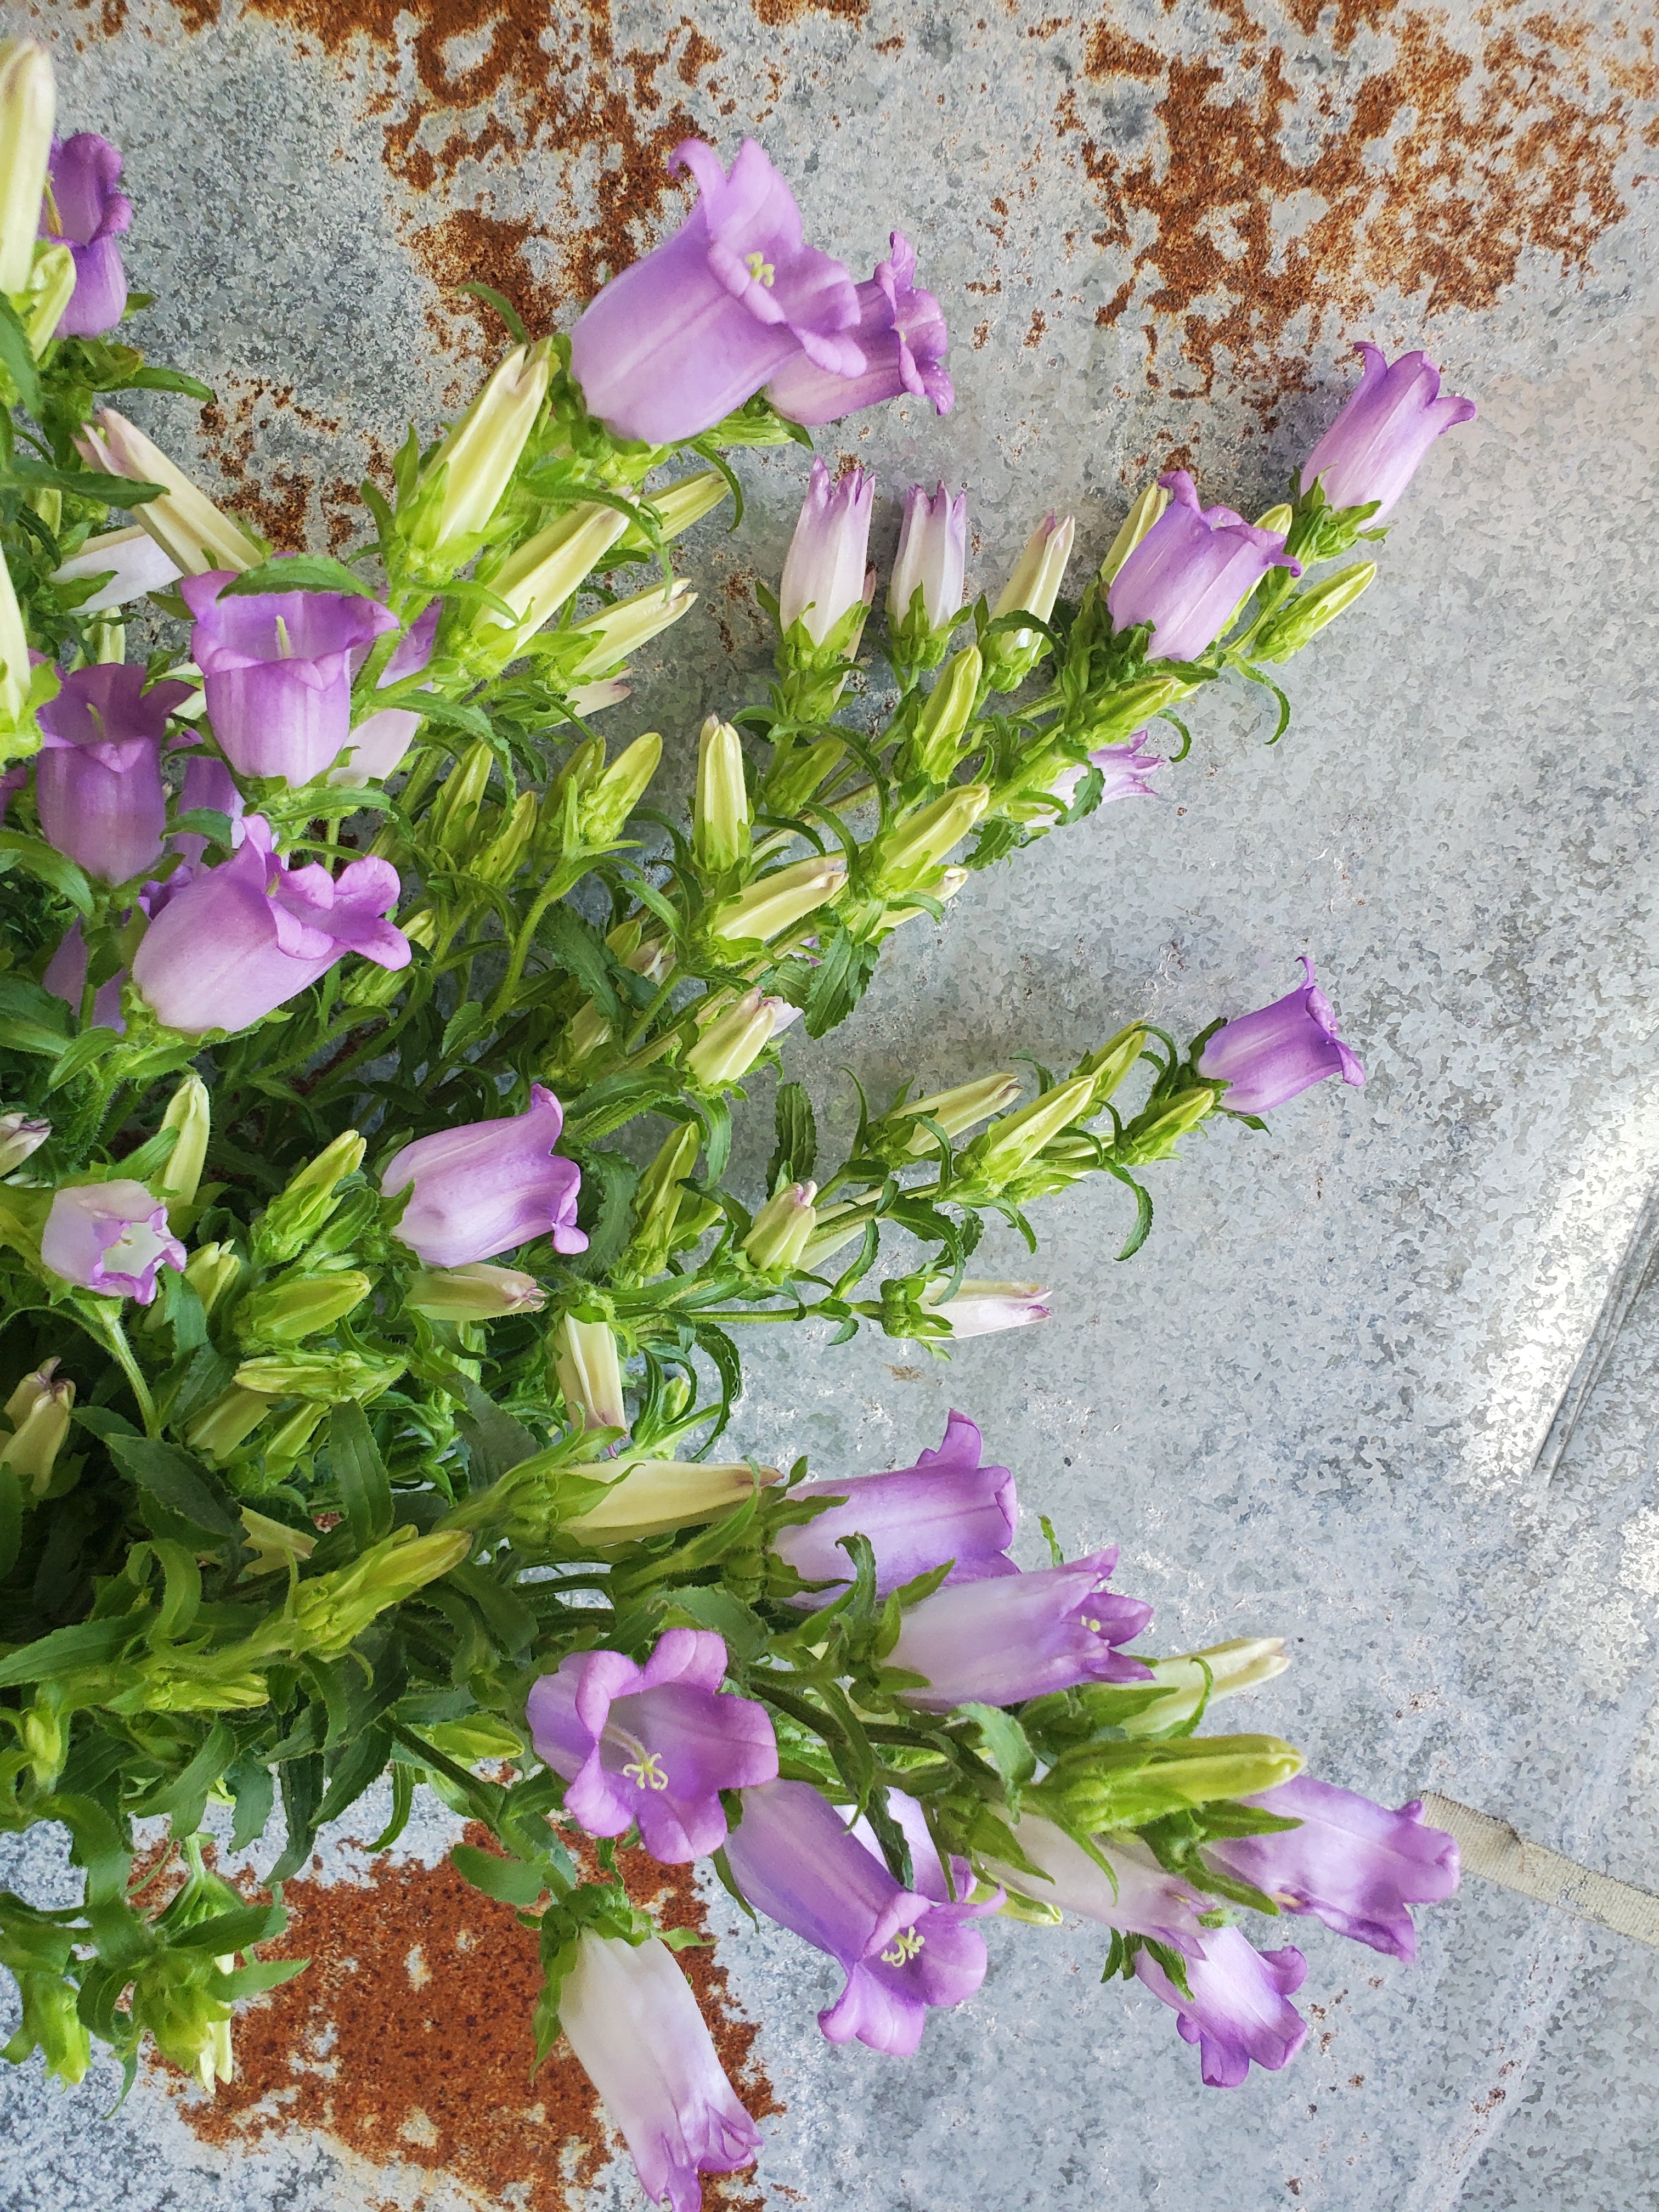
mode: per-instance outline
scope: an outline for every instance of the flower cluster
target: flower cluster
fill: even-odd
[[[258,1957],[283,1913],[235,1897],[206,1869],[197,1836],[210,1795],[253,1840],[282,1793],[284,1880],[391,1761],[402,1816],[419,1778],[495,1839],[455,1864],[540,1929],[539,2055],[563,2028],[657,2198],[683,2211],[759,2148],[664,1936],[613,1869],[618,1838],[674,1864],[711,1857],[732,1889],[840,1971],[823,2033],[900,2057],[986,1978],[993,1922],[1101,1921],[1113,1965],[1163,2002],[1218,2085],[1293,2055],[1302,1956],[1246,1932],[1290,1912],[1409,1959],[1413,1905],[1455,1887],[1450,1838],[1321,1780],[1275,1735],[1198,1732],[1211,1707],[1280,1671],[1269,1638],[1159,1657],[1111,1546],[1023,1559],[1015,1480],[960,1413],[912,1466],[862,1478],[714,1449],[740,1412],[742,1328],[816,1319],[950,1351],[1059,1310],[1064,1294],[969,1273],[988,1214],[1014,1223],[1094,1173],[1126,1194],[1126,1260],[1147,1239],[1156,1178],[1203,1139],[1243,1143],[1327,1077],[1364,1080],[1305,953],[1303,982],[1267,1006],[1224,1005],[1189,1038],[1121,1016],[1060,1072],[969,1071],[942,1091],[870,1101],[832,1158],[801,1084],[781,1083],[764,1185],[732,1168],[744,1079],[854,1012],[896,929],[940,921],[979,872],[1123,799],[1159,796],[1190,742],[1174,709],[1231,675],[1289,704],[1273,675],[1368,588],[1373,560],[1334,567],[1392,510],[1432,439],[1468,411],[1421,358],[1376,356],[1282,504],[1251,523],[1176,471],[1138,494],[1102,563],[1066,593],[1079,520],[1047,514],[995,591],[969,592],[968,495],[911,485],[885,590],[869,556],[877,482],[814,462],[775,597],[775,680],[766,704],[704,723],[688,805],[656,792],[660,732],[611,745],[592,726],[628,700],[627,662],[696,607],[679,540],[731,494],[727,454],[891,399],[951,405],[945,318],[902,233],[866,282],[808,240],[791,191],[760,148],[677,149],[699,198],[683,227],[605,287],[565,337],[520,331],[463,413],[367,486],[358,543],[277,556],[112,402],[207,395],[128,343],[121,155],[89,133],[59,140],[45,52],[0,46],[0,289],[12,434],[0,459],[0,778],[8,962],[0,992],[0,1827],[66,1821],[90,1886],[82,1913],[0,1897],[0,1953],[20,1985],[22,2025],[5,2051],[78,2081],[96,2039],[131,2060],[145,2038],[210,2088],[233,2068],[234,2006],[298,1967]],[[135,1814],[166,1807],[186,1878],[164,1911],[127,1886]],[[156,649],[129,656],[125,615],[143,601]]]

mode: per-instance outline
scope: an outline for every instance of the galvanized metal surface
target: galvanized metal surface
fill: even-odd
[[[434,279],[481,273],[544,313],[569,312],[624,236],[644,245],[678,210],[654,179],[675,135],[759,133],[798,186],[812,234],[866,264],[902,223],[957,331],[954,415],[890,409],[826,438],[880,471],[890,502],[913,473],[969,486],[979,580],[994,584],[1037,513],[1073,506],[1097,550],[1144,476],[1180,453],[1213,496],[1260,507],[1337,403],[1354,337],[1430,345],[1483,415],[1431,453],[1359,612],[1290,672],[1297,724],[1272,752],[1254,702],[1212,702],[1163,803],[1116,807],[975,884],[940,930],[908,929],[847,1030],[785,1052],[835,1129],[851,1127],[844,1060],[869,1085],[958,1079],[1024,1048],[1060,1060],[1138,1012],[1188,1030],[1282,990],[1309,950],[1370,1072],[1364,1093],[1323,1085],[1255,1134],[1224,1129],[1158,1176],[1153,1241],[1121,1268],[1122,1194],[1086,1188],[1042,1210],[1050,1324],[966,1346],[948,1367],[879,1337],[836,1350],[757,1330],[743,1444],[840,1471],[907,1461],[962,1404],[1068,1545],[1120,1542],[1122,1585],[1154,1600],[1169,1649],[1251,1630],[1286,1633],[1298,1663],[1252,1711],[1306,1746],[1316,1771],[1395,1802],[1432,1787],[1611,1875],[1659,1887],[1652,1617],[1659,1582],[1653,1388],[1659,1305],[1644,1266],[1624,1270],[1659,1158],[1653,908],[1656,380],[1650,27],[1622,8],[1398,9],[1385,0],[1121,6],[1063,20],[994,0],[978,15],[870,0],[514,12],[484,0],[395,15],[387,3],[11,9],[56,44],[66,114],[122,142],[138,208],[129,261],[159,295],[146,343],[218,385],[223,410],[197,448],[185,404],[156,399],[143,419],[272,530],[349,511],[338,493],[415,418],[429,425],[486,339]],[[1299,1921],[1315,2033],[1295,2070],[1217,2094],[1144,1992],[1097,1987],[1097,1933],[997,1929],[987,1985],[901,2066],[818,2039],[830,1970],[792,1939],[715,1923],[780,2099],[759,2179],[767,2203],[836,2212],[1202,2203],[1401,2212],[1621,2212],[1659,2197],[1650,2115],[1659,2064],[1652,1954],[1540,1905],[1474,1884],[1424,1921],[1421,1959],[1407,1970]],[[202,2144],[151,2082],[112,2118],[106,2075],[64,2099],[27,2069],[0,2082],[8,2130],[0,2212],[203,2204],[223,2212],[468,2201],[422,2172],[371,2175],[324,2135],[231,2152]],[[789,454],[757,462],[744,528],[689,542],[705,603],[613,727],[662,726],[681,761],[702,713],[761,686],[765,646],[747,580],[775,575],[802,471]],[[572,2204],[637,2205],[620,2164]],[[757,1092],[750,1168],[765,1158],[767,1101]],[[986,1270],[1028,1266],[1011,1238]],[[40,1852],[5,1879],[48,1879]]]

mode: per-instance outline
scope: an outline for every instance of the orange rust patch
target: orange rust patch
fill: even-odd
[[[330,439],[338,436],[341,422],[297,401],[292,386],[262,378],[241,379],[221,375],[221,387],[234,395],[204,404],[199,419],[202,444],[227,481],[229,503],[281,552],[303,550],[307,535],[314,482],[310,474],[285,464],[269,465],[256,477],[254,465],[262,431],[278,410],[291,412],[301,423]]]
[[[1097,84],[1121,78],[1156,88],[1157,138],[1135,155],[1102,143],[1069,88],[1057,104],[1058,134],[1076,140],[1085,170],[1098,189],[1105,218],[1095,242],[1130,255],[1129,277],[1096,319],[1103,325],[1152,314],[1164,337],[1175,336],[1206,396],[1220,366],[1255,386],[1264,404],[1307,381],[1306,360],[1322,336],[1366,317],[1389,291],[1404,295],[1419,321],[1451,308],[1486,309],[1516,278],[1523,253],[1541,251],[1566,271],[1587,266],[1595,242],[1628,212],[1620,164],[1642,141],[1638,107],[1659,97],[1652,27],[1601,32],[1577,16],[1522,11],[1529,0],[1482,9],[1468,51],[1449,35],[1445,20],[1390,0],[1339,0],[1331,43],[1342,52],[1361,33],[1386,33],[1392,55],[1364,76],[1316,70],[1244,0],[1224,0],[1207,26],[1171,17],[1157,45],[1130,39],[1103,17],[1085,35],[1084,73]],[[1314,33],[1328,0],[1286,0],[1292,24]]]
[[[780,28],[799,21],[809,11],[854,23],[861,22],[868,12],[869,0],[751,0],[756,17],[768,27]]]
[[[296,1879],[283,1887],[290,1926],[262,1955],[310,1958],[303,1975],[239,2013],[234,2031],[236,2075],[210,2101],[187,2101],[179,2075],[156,2062],[152,2070],[180,2100],[180,2114],[200,2139],[219,2145],[251,2145],[264,2132],[314,2129],[379,2166],[410,2166],[452,2178],[490,2203],[514,2203],[525,2212],[566,2212],[571,2191],[591,2181],[614,2148],[592,2084],[562,2042],[534,2076],[531,2017],[541,1980],[537,1938],[509,1910],[465,1884],[447,1860],[433,1869],[415,1863],[381,1866],[371,1887]],[[758,2028],[735,2015],[710,1949],[679,1954],[727,2072],[750,2110],[759,2118],[781,2110],[751,2050]],[[663,1926],[702,1929],[702,1905],[687,1869],[668,1869],[638,1850],[617,1855],[631,1896],[653,1909]],[[726,2203],[756,2202],[739,2175],[726,2185]],[[482,1829],[468,1839],[488,1845]]]

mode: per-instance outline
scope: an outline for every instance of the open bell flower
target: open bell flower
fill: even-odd
[[[856,1533],[868,1538],[874,1554],[878,1597],[950,1560],[954,1563],[945,1587],[1016,1575],[1018,1571],[1006,1553],[1015,1534],[1018,1512],[1014,1478],[1006,1467],[982,1463],[981,1432],[970,1419],[952,1409],[939,1448],[921,1450],[914,1467],[842,1480],[819,1479],[799,1484],[790,1493],[792,1500],[845,1498],[811,1521],[779,1528],[772,1548],[806,1581],[831,1583],[828,1590],[799,1593],[791,1602],[814,1610],[827,1605],[851,1583],[852,1565],[839,1540]]]
[[[697,2212],[702,2202],[701,2173],[731,2172],[751,2163],[761,2144],[759,2132],[732,2089],[689,1984],[665,1943],[655,1937],[637,1947],[588,1931],[578,1937],[574,1962],[562,1980],[559,1999],[561,2026],[628,2148],[647,2197],[678,2212]]]
[[[390,611],[372,600],[348,594],[302,591],[221,597],[234,574],[216,570],[185,579],[179,587],[196,619],[191,641],[215,735],[232,767],[246,776],[283,778],[294,787],[306,784],[331,767],[346,744],[349,730],[352,656],[397,623]]]
[[[244,1029],[308,987],[350,951],[388,969],[402,969],[411,958],[408,940],[386,918],[398,896],[398,878],[388,863],[371,855],[349,862],[336,879],[319,863],[295,868],[274,852],[270,826],[261,816],[246,819],[243,842],[230,860],[198,874],[153,916],[133,961],[132,977],[143,998],[162,1023],[185,1034]]]
[[[240,847],[245,801],[228,768],[219,758],[204,752],[196,752],[188,759],[179,802],[180,811],[209,811],[222,813],[230,820],[232,849]],[[205,836],[194,831],[175,832],[171,842],[194,866],[201,862],[209,842]]]
[[[841,2044],[855,2039],[887,2055],[910,2056],[919,2045],[929,2008],[958,2004],[976,1993],[987,1970],[984,1938],[967,1923],[975,1909],[944,1904],[896,1881],[883,1859],[866,1848],[829,1802],[807,1784],[784,1780],[742,1792],[742,1819],[726,1842],[727,1863],[751,1905],[835,1959],[847,1976],[841,1996],[817,2016],[825,2039]]]
[[[1281,566],[1299,577],[1302,565],[1284,552],[1285,533],[1249,525],[1235,511],[1222,505],[1202,509],[1190,473],[1176,470],[1159,478],[1159,485],[1171,494],[1170,504],[1122,562],[1108,588],[1108,608],[1115,630],[1123,631],[1150,622],[1153,629],[1147,657],[1188,662],[1200,655],[1229,625],[1237,610],[1272,568]]]
[[[1226,1023],[1206,1043],[1196,1064],[1197,1073],[1206,1079],[1224,1080],[1229,1085],[1220,1100],[1224,1110],[1257,1115],[1281,1105],[1322,1079],[1338,1073],[1349,1086],[1362,1087],[1366,1077],[1358,1058],[1336,1032],[1334,1011],[1316,981],[1312,957],[1303,954],[1304,984],[1267,1006]]]
[[[1136,1978],[1177,2014],[1177,2029],[1185,2041],[1200,2045],[1202,2081],[1209,2087],[1236,2087],[1245,2082],[1252,2061],[1267,2071],[1279,2070],[1291,2062],[1306,2038],[1306,2024],[1288,2000],[1306,1977],[1304,1955],[1291,1946],[1265,1954],[1255,1949],[1237,1927],[1227,1926],[1204,1931],[1202,1957],[1188,1960],[1186,1970],[1191,1996],[1183,1998],[1148,1950],[1138,1953],[1133,1965]]]
[[[1150,732],[1142,728],[1124,744],[1095,749],[1088,755],[1088,763],[1101,772],[1103,784],[1100,802],[1102,805],[1139,796],[1158,796],[1151,787],[1149,777],[1169,764],[1165,757],[1144,752]],[[1060,771],[1048,784],[1049,793],[1069,808],[1088,769],[1082,764],[1070,764]]]
[[[615,436],[662,445],[697,435],[750,398],[799,352],[834,376],[855,376],[865,368],[865,356],[854,334],[860,316],[857,291],[843,264],[804,241],[800,213],[787,185],[757,143],[745,139],[728,176],[712,147],[688,138],[672,152],[668,167],[691,172],[701,201],[678,232],[608,282],[579,319],[571,335],[571,365],[588,408]]]
[[[940,416],[954,404],[954,388],[943,364],[949,343],[945,318],[936,296],[915,285],[916,254],[905,234],[894,230],[890,236],[890,257],[878,264],[871,278],[856,287],[860,317],[852,334],[865,356],[864,369],[851,376],[826,370],[803,350],[787,360],[766,386],[766,397],[783,416],[805,426],[817,426],[906,394],[928,401]]]
[[[124,159],[117,148],[96,133],[82,131],[52,145],[48,192],[42,214],[40,236],[68,246],[75,267],[74,292],[57,325],[58,336],[96,338],[113,329],[125,313],[128,289],[118,240],[130,228],[132,204],[118,188]]]
[[[1355,347],[1364,362],[1360,385],[1306,458],[1300,474],[1300,488],[1305,493],[1320,479],[1328,506],[1339,509],[1378,502],[1374,521],[1382,521],[1396,506],[1432,443],[1447,430],[1477,416],[1476,404],[1466,398],[1441,392],[1441,372],[1423,351],[1405,354],[1390,364],[1381,349],[1363,340]]]
[[[855,466],[838,481],[832,481],[823,462],[814,459],[804,504],[785,560],[779,597],[781,628],[786,635],[799,620],[814,645],[821,647],[854,611],[867,605],[867,547],[876,480]]]
[[[1453,1836],[1424,1824],[1420,1800],[1392,1811],[1358,1794],[1302,1774],[1245,1802],[1267,1813],[1302,1823],[1293,1829],[1218,1840],[1206,1848],[1206,1857],[1219,1869],[1261,1889],[1287,1911],[1314,1916],[1338,1933],[1409,1963],[1416,1955],[1416,1932],[1408,1904],[1442,1901],[1456,1892],[1460,1878],[1459,1850]]]
[[[715,1632],[678,1627],[665,1630],[643,1667],[608,1649],[573,1654],[532,1686],[526,1709],[537,1755],[566,1779],[565,1808],[592,1836],[621,1836],[637,1822],[644,1847],[664,1863],[684,1863],[721,1847],[728,1828],[720,1792],[775,1781],[779,1765],[772,1723],[763,1705],[720,1692],[727,1660],[726,1644]]]
[[[1119,1555],[1114,1547],[1059,1567],[1023,1571],[942,1589],[906,1612],[888,1663],[925,1678],[927,1686],[902,1691],[903,1701],[923,1711],[945,1712],[965,1701],[1010,1705],[1085,1682],[1138,1682],[1150,1679],[1146,1667],[1116,1649],[1141,1632],[1152,1618],[1150,1604],[1109,1591],[1108,1583]]]
[[[36,798],[43,836],[92,875],[107,883],[124,883],[161,860],[167,801],[161,775],[161,749],[169,714],[191,696],[189,684],[165,680],[144,689],[145,669],[137,665],[91,665],[63,676],[58,696],[38,710],[43,747],[38,761]]]
[[[381,1194],[390,1198],[413,1182],[413,1195],[395,1233],[428,1267],[452,1268],[488,1259],[549,1233],[556,1251],[570,1255],[586,1249],[587,1237],[574,1225],[580,1176],[575,1164],[552,1152],[562,1127],[562,1109],[552,1091],[533,1084],[528,1107],[516,1115],[458,1126],[416,1140],[396,1152],[381,1177]]]
[[[185,1248],[169,1231],[167,1208],[141,1183],[130,1178],[61,1188],[55,1195],[41,1232],[41,1259],[47,1270],[65,1280],[107,1297],[130,1297],[143,1305],[155,1297],[157,1273],[163,1265],[182,1272],[185,1263]]]

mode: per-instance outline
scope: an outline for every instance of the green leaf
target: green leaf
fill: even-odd
[[[235,1799],[235,1813],[229,1848],[233,1850],[241,1850],[262,1837],[270,1820],[275,1796],[275,1780],[268,1765],[250,1751],[240,1755],[226,1771],[225,1779]]]
[[[113,1661],[140,1626],[131,1616],[123,1614],[58,1628],[0,1659],[0,1688],[54,1680]]]
[[[390,1482],[371,1426],[362,1407],[354,1401],[334,1407],[329,1417],[329,1455],[356,1550],[362,1552],[390,1534],[393,1525],[393,1501]]]
[[[111,1028],[95,1025],[82,1030],[58,1059],[47,1080],[46,1088],[49,1092],[62,1087],[107,1056],[119,1042],[118,1033]]]
[[[70,902],[83,916],[90,917],[94,909],[94,896],[86,876],[77,865],[42,841],[20,830],[0,829],[0,856],[9,856],[13,864],[21,867]]]
[[[131,507],[164,495],[165,488],[154,483],[110,476],[101,471],[70,471],[21,458],[13,463],[12,474],[32,487],[52,489],[109,506]]]
[[[611,974],[614,960],[598,931],[570,906],[555,902],[544,915],[537,933],[537,945],[556,965],[575,978],[614,1025],[626,1019]]]
[[[325,555],[301,554],[273,559],[244,572],[222,591],[220,597],[301,591],[327,592],[373,599],[377,596],[372,587],[343,562]]]
[[[234,1759],[236,1743],[228,1726],[222,1721],[214,1722],[202,1746],[179,1773],[137,1802],[135,1808],[147,1814],[169,1816],[175,1836],[192,1834],[199,1829],[208,1794]]]
[[[817,1139],[814,1114],[807,1091],[799,1082],[786,1082],[779,1086],[775,1106],[775,1146],[767,1176],[768,1191],[775,1189],[782,1179],[795,1182],[811,1180],[817,1163]]]
[[[502,1475],[537,1454],[540,1448],[533,1434],[526,1426],[494,1403],[477,1385],[467,1381],[465,1392],[470,1419],[456,1424],[468,1450],[470,1474],[474,1488],[489,1487]]]
[[[0,295],[0,365],[9,374],[27,411],[39,420],[42,409],[42,396],[38,371],[25,326],[9,301]]]
[[[454,287],[460,293],[475,296],[492,307],[520,344],[528,344],[530,341],[527,331],[520,315],[510,301],[499,291],[487,283],[473,281]]]
[[[222,1954],[241,1952],[283,1932],[288,1915],[279,1904],[238,1906],[169,1933],[170,1948],[200,1949]]]
[[[331,1774],[327,1790],[318,1812],[319,1825],[338,1818],[362,1797],[383,1771],[390,1754],[392,1739],[390,1728],[380,1723],[368,1728],[349,1745]]]
[[[722,1636],[729,1650],[740,1662],[758,1659],[766,1649],[769,1636],[764,1623],[748,1604],[720,1585],[697,1585],[676,1589],[662,1616],[663,1626],[687,1626],[713,1631]]]
[[[147,364],[128,376],[125,388],[172,392],[189,397],[204,404],[213,402],[216,396],[212,387],[185,372],[158,364]]]
[[[228,1540],[240,1546],[245,1532],[228,1493],[200,1461],[177,1447],[157,1439],[113,1435],[106,1439],[107,1448],[117,1466],[162,1505],[210,1536],[216,1546]]]
[[[866,990],[879,959],[878,944],[857,941],[842,931],[832,935],[809,988],[803,1021],[807,1034],[817,1039],[846,1018]]]
[[[452,1847],[451,1860],[465,1880],[487,1895],[501,1902],[523,1908],[535,1905],[549,1886],[538,1870],[520,1861],[501,1857],[463,1842]]]
[[[1036,1771],[1036,1757],[1020,1721],[999,1708],[978,1702],[967,1702],[957,1709],[957,1715],[976,1726],[984,1748],[1002,1780],[1012,1809],[1017,1809],[1019,1792],[1032,1780]]]

